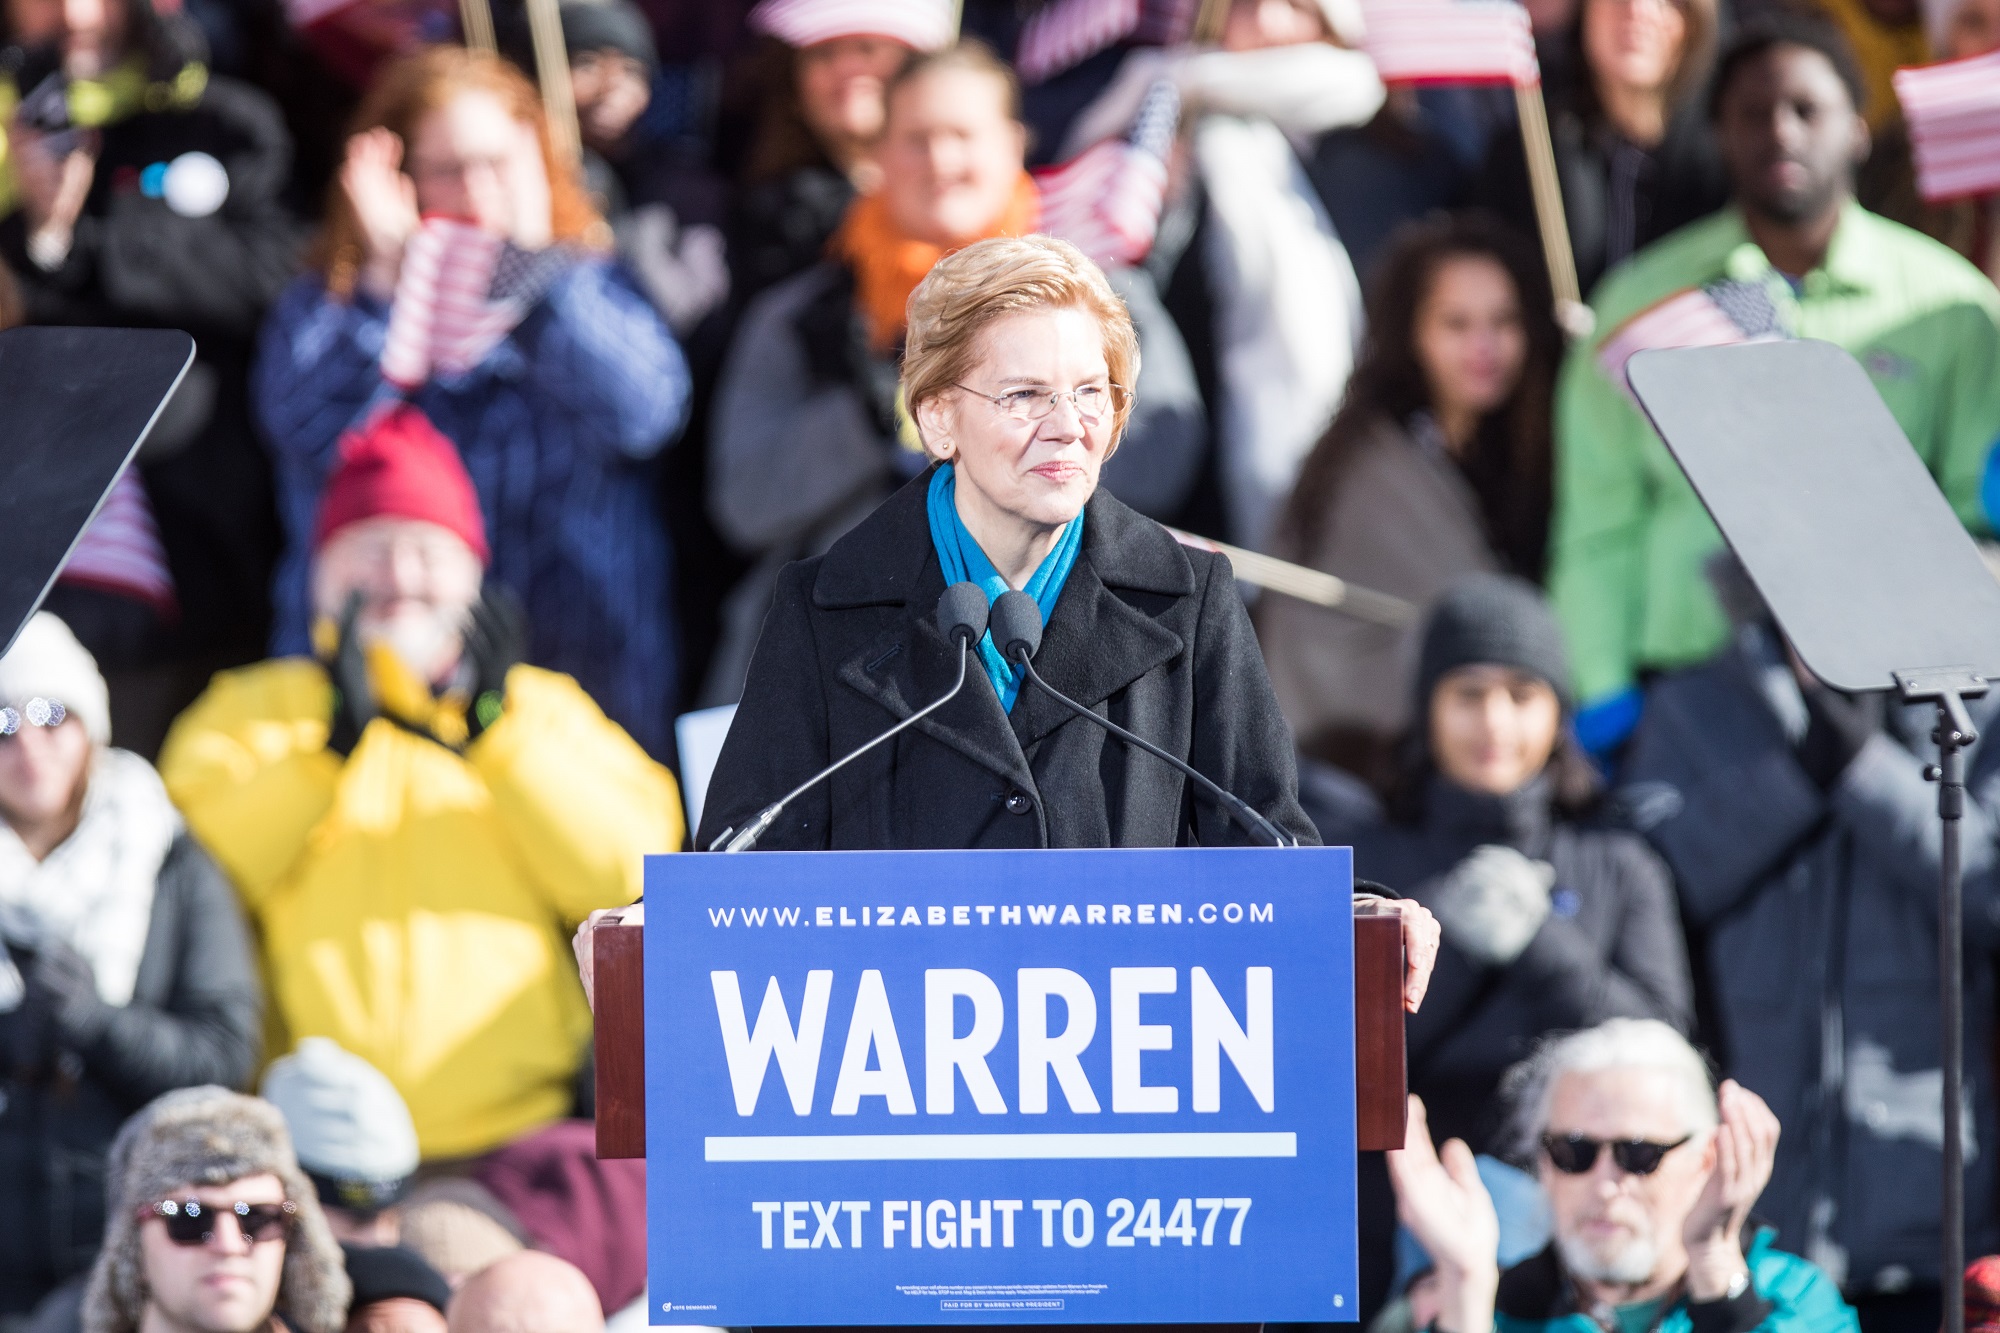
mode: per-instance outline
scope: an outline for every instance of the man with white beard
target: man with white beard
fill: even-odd
[[[1806,1261],[1773,1248],[1774,1232],[1745,1226],[1751,1209],[1769,1179],[1781,1126],[1762,1100],[1731,1080],[1713,1089],[1702,1057],[1675,1030],[1656,1020],[1619,1019],[1546,1043],[1507,1078],[1514,1148],[1533,1165],[1551,1205],[1554,1239],[1548,1249],[1501,1274],[1495,1259],[1499,1224],[1468,1147],[1456,1139],[1434,1150],[1421,1102],[1413,1097],[1406,1149],[1387,1155],[1401,1219],[1433,1259],[1438,1279],[1436,1333],[1854,1333],[1857,1320],[1830,1279]]]
[[[258,929],[269,987],[274,1058],[305,1037],[327,1037],[385,1074],[407,1105],[424,1159],[483,1155],[568,1114],[591,1024],[567,951],[568,933],[592,910],[627,904],[639,895],[643,855],[677,849],[684,835],[674,781],[568,677],[521,663],[525,631],[506,594],[486,578],[489,544],[479,501],[455,446],[411,405],[378,412],[344,438],[321,503],[313,562],[317,656],[277,658],[221,675],[175,724],[160,757],[161,776],[192,831],[228,873]]]

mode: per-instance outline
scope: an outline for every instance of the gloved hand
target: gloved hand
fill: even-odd
[[[357,622],[364,600],[359,591],[351,595],[339,621],[337,641],[332,661],[327,664],[334,691],[333,710],[327,747],[344,758],[350,754],[367,726],[379,713],[369,678],[365,652],[357,632]]]
[[[466,718],[468,744],[499,720],[505,709],[507,673],[526,655],[527,619],[519,601],[505,587],[489,581],[483,589],[480,601],[473,606],[464,638],[464,659],[470,672],[469,689],[471,699]]]
[[[1808,726],[1796,749],[1801,768],[1823,791],[1831,789],[1882,722],[1882,701],[1876,694],[1847,695],[1816,682],[1802,691],[1808,714]]]
[[[1475,961],[1491,967],[1509,967],[1529,945],[1549,914],[1555,871],[1547,863],[1532,860],[1510,846],[1482,845],[1436,882],[1430,892],[1423,895],[1440,924],[1446,941]]]
[[[46,938],[39,944],[26,978],[30,997],[39,998],[46,1004],[48,1017],[58,1040],[67,1045],[83,1045],[95,1039],[111,1016],[111,1007],[99,996],[91,963],[66,943]]]

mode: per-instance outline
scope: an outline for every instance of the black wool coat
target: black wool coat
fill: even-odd
[[[974,658],[964,689],[949,704],[799,798],[758,843],[764,849],[1063,848],[1243,844],[1250,839],[1175,770],[1111,737],[1025,683],[1010,716]],[[1298,800],[1293,744],[1226,559],[1181,547],[1167,532],[1100,489],[1088,503],[1081,549],[1044,632],[1035,667],[1054,688],[1182,758],[1306,843],[1318,840]],[[712,778],[696,845],[702,848],[829,763],[949,691],[957,671],[956,655],[933,618],[945,585],[925,511],[929,472],[908,483],[822,556],[787,566],[759,640],[740,707]]]
[[[105,1223],[107,1154],[125,1119],[156,1097],[172,1089],[207,1084],[245,1088],[258,1064],[263,1010],[261,990],[249,935],[233,888],[207,853],[185,833],[172,843],[158,873],[146,939],[129,1005],[99,1011],[82,1031],[49,1011],[32,986],[19,1007],[0,1015],[0,1202],[0,1316],[25,1314],[61,1282],[87,1272],[100,1247]],[[17,967],[29,963],[28,955],[16,953]]]

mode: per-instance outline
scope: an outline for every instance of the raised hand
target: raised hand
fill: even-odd
[[[1688,1293],[1691,1301],[1720,1299],[1745,1269],[1740,1237],[1743,1224],[1771,1178],[1781,1127],[1776,1116],[1759,1096],[1732,1080],[1725,1080],[1718,1089],[1719,1123],[1714,1135],[1715,1164],[1702,1194],[1684,1224],[1684,1239],[1690,1258]]]
[[[31,235],[44,234],[54,236],[65,253],[94,181],[96,134],[45,134],[15,119],[9,126],[7,133],[22,210]]]
[[[1405,1148],[1385,1154],[1400,1218],[1436,1264],[1441,1305],[1437,1326],[1441,1333],[1485,1333],[1492,1325],[1494,1296],[1498,1281],[1499,1222],[1492,1200],[1479,1177],[1472,1152],[1461,1139],[1448,1140],[1441,1153],[1434,1147],[1422,1101],[1411,1095]]]
[[[516,141],[505,167],[508,201],[511,207],[510,239],[523,249],[538,250],[550,245],[552,237],[552,209],[549,164],[545,161],[540,142],[532,126],[517,123]]]
[[[361,229],[365,253],[361,279],[373,294],[385,300],[393,294],[405,246],[420,222],[414,181],[401,170],[404,146],[399,136],[380,126],[350,137],[339,175],[341,185]]]

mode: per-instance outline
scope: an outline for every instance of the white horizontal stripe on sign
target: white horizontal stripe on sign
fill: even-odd
[[[1091,1133],[802,1135],[798,1136],[706,1136],[703,1157],[710,1162],[992,1160],[1228,1158],[1289,1158],[1298,1156],[1295,1132],[1109,1132]]]

